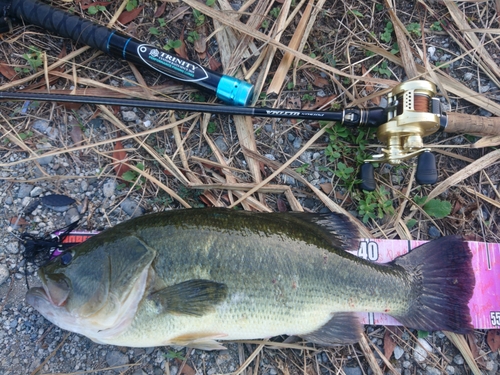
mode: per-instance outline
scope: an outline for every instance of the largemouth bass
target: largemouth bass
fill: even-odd
[[[26,298],[45,318],[64,329],[84,335],[99,343],[133,347],[180,345],[209,350],[223,348],[218,341],[266,338],[279,335],[297,335],[309,341],[322,345],[353,343],[360,339],[362,327],[353,312],[383,312],[391,315],[408,327],[424,330],[446,330],[463,333],[472,329],[468,303],[472,295],[475,282],[468,245],[456,236],[444,237],[421,246],[387,264],[375,264],[356,257],[345,251],[358,236],[354,226],[345,216],[335,214],[275,213],[255,213],[214,208],[177,210],[147,215],[122,223],[95,236],[57,257],[38,271],[43,287],[30,288]]]

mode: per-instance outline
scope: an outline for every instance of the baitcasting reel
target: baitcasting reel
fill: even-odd
[[[438,178],[435,157],[424,145],[423,138],[445,128],[447,121],[447,116],[441,113],[440,101],[436,94],[436,86],[428,81],[418,80],[403,83],[395,87],[392,92],[388,94],[387,122],[377,127],[377,139],[386,145],[381,154],[373,155],[361,168],[361,182],[360,187],[364,190],[371,191],[375,190],[374,170],[371,162],[386,162],[397,166],[403,161],[418,156],[416,178],[418,184],[435,184]]]

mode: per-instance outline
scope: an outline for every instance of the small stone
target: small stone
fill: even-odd
[[[479,91],[481,92],[479,93],[485,93],[489,91],[490,90],[490,86],[488,85],[484,85],[482,86],[481,86]]]
[[[453,362],[458,365],[462,365],[464,364],[464,360],[462,356],[459,354],[458,354],[454,357]]]
[[[2,264],[0,264],[0,285],[1,285],[9,278],[10,274],[8,269],[6,265]]]
[[[103,184],[103,195],[107,198],[109,198],[114,195],[115,191],[115,185],[116,185],[114,181],[109,181]]]
[[[343,372],[344,370],[345,375],[362,375],[363,373],[360,367],[343,367]]]
[[[417,362],[423,362],[427,357],[429,352],[432,352],[432,348],[430,344],[424,339],[420,337],[417,341],[417,344],[414,349],[414,357]]]
[[[26,184],[21,184],[17,196],[18,198],[22,199],[29,196],[33,187],[32,185]]]
[[[495,373],[498,368],[498,363],[496,363],[493,361],[487,361],[485,367],[488,372],[490,372]],[[495,366],[496,364],[496,368],[495,370]]]
[[[13,203],[13,199],[12,196],[7,196],[4,201],[5,204],[7,205],[11,205]]]
[[[397,346],[394,349],[394,356],[396,360],[398,360],[403,356],[404,352],[404,351],[401,347]]]
[[[131,217],[137,217],[142,215],[143,213],[143,209],[134,201],[128,198],[122,202],[120,206],[124,212],[130,216]]]
[[[404,366],[402,367],[406,369],[409,368],[411,366],[411,362],[409,361],[404,361],[402,365]]]
[[[80,191],[82,192],[86,192],[88,190],[89,184],[87,180],[85,178],[82,182],[81,180],[80,187]]]
[[[51,163],[54,158],[54,156],[45,156],[37,159],[38,163],[41,165],[47,165]]]
[[[439,230],[434,226],[430,226],[428,232],[429,236],[434,239],[441,237],[441,234]]]
[[[215,139],[215,143],[219,150],[224,153],[228,151],[228,147],[225,141],[224,137],[219,137]]]
[[[122,117],[123,121],[128,122],[135,122],[138,118],[137,114],[133,111],[122,111]]]
[[[446,373],[449,375],[454,375],[455,373],[455,368],[452,366],[448,365],[446,368]]]
[[[293,142],[293,146],[295,149],[299,149],[301,147],[302,143],[302,138],[298,137],[297,136]]]
[[[264,130],[268,133],[272,133],[273,131],[273,125],[271,124],[268,124],[264,125]]]
[[[34,122],[32,126],[34,130],[35,130],[43,134],[45,134],[47,130],[49,127],[49,121],[43,120],[38,120]]]
[[[276,160],[274,156],[275,155],[269,154],[265,154],[264,156],[268,159],[272,161],[275,161]]]
[[[106,361],[109,366],[112,367],[129,364],[129,361],[128,356],[124,354],[119,351],[111,351],[106,354]],[[115,368],[114,371],[118,373],[123,372],[127,370],[127,367],[118,367],[120,368]]]
[[[441,375],[441,371],[440,370],[435,368],[431,366],[427,366],[426,369],[426,374],[429,375]]]
[[[293,142],[294,141],[296,137],[291,133],[288,133],[287,137],[290,142]]]
[[[431,46],[429,47],[428,48],[428,54],[432,57],[434,57],[434,55],[436,51],[436,47],[432,46]]]
[[[59,135],[59,131],[57,128],[53,127],[48,127],[46,133],[49,139],[54,140],[56,140],[57,139]]]
[[[76,207],[71,207],[65,214],[65,221],[67,225],[68,225],[77,221],[80,219],[80,216],[78,211]]]
[[[283,175],[283,183],[286,185],[294,185],[296,184],[296,180],[292,177],[287,175]]]
[[[44,190],[40,187],[39,186],[35,187],[31,190],[30,195],[32,197],[36,197],[41,195],[43,191]]]
[[[102,127],[103,123],[103,120],[99,118],[95,118],[97,119],[93,119],[88,122],[88,126],[94,129]]]
[[[18,254],[19,252],[19,243],[17,242],[11,242],[6,245],[6,247],[7,251],[11,254]]]
[[[176,366],[170,366],[170,374],[173,375],[177,375],[178,371],[178,367]]]
[[[310,164],[312,159],[312,152],[306,151],[307,152],[303,152],[299,157],[300,160],[305,163]]]
[[[463,79],[465,81],[470,81],[473,77],[473,73],[469,72],[468,72],[464,74]]]

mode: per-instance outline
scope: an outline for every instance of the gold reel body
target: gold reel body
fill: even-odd
[[[436,96],[436,86],[431,82],[421,80],[406,82],[396,86],[388,96],[388,122],[378,127],[377,134],[378,139],[387,146],[382,150],[384,154],[373,155],[373,160],[368,161],[387,162],[393,164],[398,164],[402,161],[413,157],[429,149],[424,148],[423,137],[433,134],[440,129],[440,119],[439,100]]]

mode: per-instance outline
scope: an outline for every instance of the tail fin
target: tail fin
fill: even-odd
[[[472,266],[472,255],[467,243],[455,236],[446,236],[417,247],[409,253],[394,260],[394,264],[401,266],[408,272],[414,286],[412,293],[412,300],[415,301],[404,316],[394,316],[405,326],[429,331],[440,330],[452,331],[458,333],[467,333],[472,329],[470,313],[468,303],[473,294],[475,283],[475,278]]]

